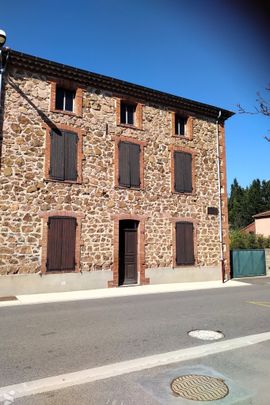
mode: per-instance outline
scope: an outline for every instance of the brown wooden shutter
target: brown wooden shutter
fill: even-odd
[[[189,153],[185,153],[183,154],[184,156],[184,184],[185,192],[192,192],[192,155]]]
[[[176,192],[192,192],[192,155],[188,153],[182,152],[175,152],[174,155],[174,177],[175,181],[174,188]]]
[[[193,224],[188,222],[177,222],[176,225],[176,265],[190,265],[194,264],[194,247],[193,228]]]
[[[62,223],[60,218],[50,217],[48,221],[48,232],[47,255],[47,271],[57,271],[61,270],[61,261],[62,239]]]
[[[49,174],[52,179],[59,180],[64,180],[64,136],[61,131],[56,131],[52,130],[50,136],[51,143],[50,148],[50,170]]]
[[[129,158],[130,178],[130,186],[133,187],[140,187],[140,145],[130,143],[129,146]]]
[[[125,142],[120,142],[119,145],[119,185],[127,187],[130,187],[130,179],[129,158],[129,144]]]
[[[75,270],[75,251],[76,229],[76,218],[68,217],[50,217],[48,223],[48,232],[47,255],[47,271],[54,271]]]
[[[64,176],[65,180],[77,181],[77,147],[78,137],[76,133],[69,132],[65,132],[64,135],[65,147],[64,145],[65,153],[65,158],[64,156],[65,166]]]
[[[61,266],[61,270],[75,270],[75,252],[76,230],[77,223],[76,222],[76,218],[68,217],[70,218],[66,218],[62,219],[62,243]]]

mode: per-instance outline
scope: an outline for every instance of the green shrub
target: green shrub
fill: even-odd
[[[240,230],[232,230],[229,235],[230,239],[230,249],[259,249],[270,248],[270,237],[265,237],[261,235],[256,235],[253,233],[245,233]]]

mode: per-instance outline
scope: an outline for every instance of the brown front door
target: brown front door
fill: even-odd
[[[138,221],[125,220],[124,221],[120,221],[119,234],[119,285],[128,284],[132,284],[137,283],[137,235]]]

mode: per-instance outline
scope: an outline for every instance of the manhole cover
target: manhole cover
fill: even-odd
[[[178,396],[188,399],[198,401],[211,401],[221,399],[228,395],[229,389],[222,379],[209,376],[201,375],[185,375],[176,378],[172,381],[171,386],[172,391]]]
[[[193,330],[189,332],[188,331],[188,335],[195,338],[203,340],[217,340],[225,337],[223,333],[219,331],[203,330]]]

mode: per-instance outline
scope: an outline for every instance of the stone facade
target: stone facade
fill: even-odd
[[[120,98],[124,96],[99,88],[74,83],[79,90],[80,114],[55,111],[51,106],[52,90],[59,79],[38,72],[26,70],[11,64],[7,70],[5,88],[0,201],[1,205],[0,274],[5,275],[45,272],[44,262],[46,255],[46,218],[53,212],[69,212],[80,218],[78,247],[80,259],[76,269],[81,272],[112,271],[110,286],[117,286],[117,253],[116,242],[119,217],[143,220],[140,259],[140,283],[152,282],[145,275],[145,269],[175,269],[175,221],[184,219],[195,223],[195,266],[201,273],[207,268],[220,268],[219,217],[207,213],[208,207],[219,207],[218,172],[216,154],[216,142],[217,124],[214,118],[188,112],[192,123],[192,136],[184,138],[172,135],[173,115],[174,111],[166,105],[158,105],[141,99],[136,101],[140,104],[141,124],[139,128],[119,124],[117,113]],[[79,148],[79,160],[81,168],[80,181],[74,183],[50,181],[46,175],[49,157],[48,130],[54,126],[61,128],[72,128],[81,134],[81,144]],[[120,139],[131,139],[141,144],[143,152],[143,187],[139,190],[119,188],[117,184],[117,144]],[[181,194],[173,192],[172,152],[175,148],[190,151],[194,157],[193,179],[196,190],[190,194]],[[227,275],[229,270],[224,129],[219,124],[219,139],[221,155],[222,211],[225,264]]]

